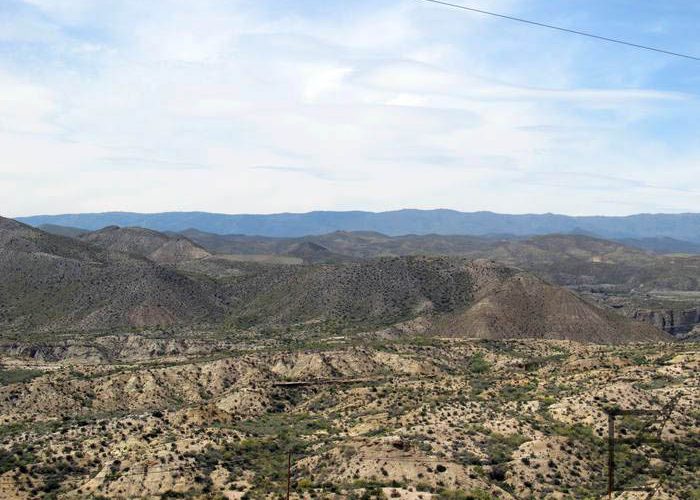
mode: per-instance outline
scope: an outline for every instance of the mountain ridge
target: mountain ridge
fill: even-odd
[[[222,280],[210,279],[198,273],[185,274],[132,252],[136,243],[145,255],[151,248],[142,246],[141,235],[148,235],[148,244],[171,237],[141,230],[110,228],[96,235],[107,248],[79,239],[53,235],[15,221],[0,218],[0,312],[0,326],[19,332],[64,330],[89,331],[117,328],[209,324],[283,328],[292,324],[334,323],[356,330],[383,328],[416,321],[425,326],[425,333],[489,338],[518,337],[554,338],[611,343],[650,340],[671,340],[664,332],[647,324],[625,319],[560,287],[552,285],[526,271],[484,259],[476,261],[458,257],[414,256],[388,257],[331,264],[323,263],[302,266],[229,263],[239,271]],[[324,261],[334,256],[325,246],[307,244],[295,248],[308,259]],[[192,261],[209,265],[209,257]]]
[[[700,243],[700,213],[662,214],[638,214],[623,216],[571,216],[551,213],[539,214],[501,214],[487,211],[464,212],[448,209],[402,209],[382,212],[354,211],[316,211],[303,213],[251,214],[227,214],[196,211],[151,213],[115,212],[51,215],[39,215],[17,218],[17,220],[36,226],[50,224],[95,230],[111,225],[126,226],[137,226],[160,231],[183,231],[192,228],[217,234],[238,234],[285,237],[323,234],[339,230],[352,231],[374,231],[393,236],[409,234],[476,235],[495,234],[532,235],[554,233],[585,232],[612,239],[665,237]]]

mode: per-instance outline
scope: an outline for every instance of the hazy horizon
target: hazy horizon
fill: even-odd
[[[426,208],[404,207],[395,209],[379,210],[351,209],[344,210],[328,209],[314,209],[306,211],[258,212],[216,212],[204,210],[161,210],[150,212],[144,212],[128,210],[109,210],[90,212],[67,212],[45,213],[35,213],[16,215],[12,216],[0,213],[0,216],[16,219],[21,219],[45,216],[49,217],[56,216],[119,214],[159,215],[173,213],[196,213],[232,216],[249,215],[254,216],[283,215],[287,214],[294,215],[301,215],[315,213],[324,213],[331,212],[350,213],[355,212],[376,214],[406,211],[420,211],[424,212],[435,211],[447,211],[467,214],[486,213],[505,216],[516,215],[552,215],[568,217],[609,217],[614,218],[631,217],[641,215],[695,215],[700,214],[700,210],[684,212],[636,212],[625,214],[578,214],[551,212],[499,212],[487,209],[467,211],[444,207]]]

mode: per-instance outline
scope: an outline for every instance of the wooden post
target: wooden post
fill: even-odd
[[[290,498],[291,484],[291,461],[292,453],[290,450],[288,453],[288,457],[287,478],[287,492],[286,496],[287,500],[291,499]]]
[[[614,488],[614,436],[615,414],[609,411],[608,416],[608,498],[611,500]]]

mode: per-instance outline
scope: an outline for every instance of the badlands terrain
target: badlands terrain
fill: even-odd
[[[290,487],[292,498],[601,498],[606,489],[607,408],[663,410],[659,416],[618,419],[617,436],[626,440],[617,446],[617,489],[647,488],[645,493],[616,493],[616,498],[698,498],[700,451],[700,351],[696,343],[654,343],[614,346],[555,340],[493,340],[411,337],[382,332],[363,335],[330,337],[312,326],[275,332],[243,333],[151,331],[137,334],[71,335],[5,340],[3,348],[0,396],[0,497],[5,498],[280,498],[287,490],[287,461],[291,452]]]
[[[657,253],[583,235],[554,235],[519,238],[452,236],[386,236],[375,233],[337,233],[301,238],[269,238],[196,232],[162,233],[148,229],[108,227],[92,231],[53,226],[40,229],[0,217],[0,498],[285,498],[327,498],[485,499],[490,498],[601,498],[607,490],[607,410],[655,410],[657,414],[618,417],[616,432],[616,498],[700,498],[700,379],[700,346],[697,342],[698,256]]]

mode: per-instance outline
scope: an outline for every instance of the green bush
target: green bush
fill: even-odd
[[[483,353],[475,353],[471,358],[468,365],[469,371],[476,374],[488,372],[491,366],[485,359]]]

